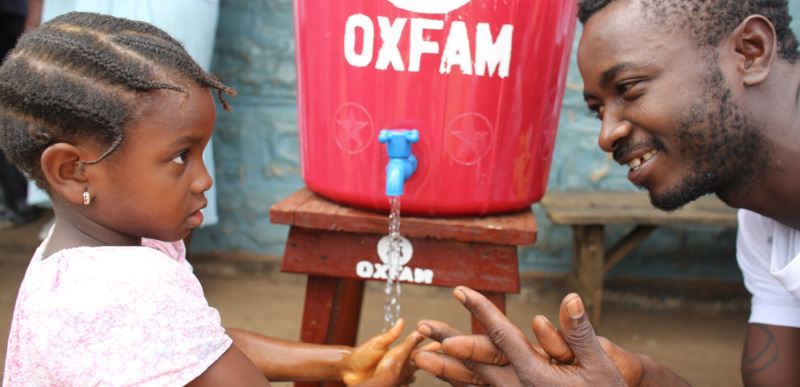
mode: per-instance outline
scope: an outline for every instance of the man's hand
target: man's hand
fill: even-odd
[[[416,357],[417,366],[451,382],[455,386],[470,384],[488,384],[500,386],[541,386],[577,385],[602,386],[637,384],[641,377],[642,366],[636,355],[617,347],[606,340],[606,348],[612,349],[614,359],[624,366],[623,371],[627,374],[624,378],[597,338],[585,312],[584,304],[576,294],[567,295],[561,305],[560,320],[563,332],[559,332],[545,319],[536,317],[533,323],[534,331],[540,340],[541,347],[536,347],[487,299],[478,293],[465,287],[457,287],[453,293],[487,330],[489,336],[463,336],[445,324],[427,320],[418,324],[418,331],[435,340],[441,340],[444,354],[422,353]]]

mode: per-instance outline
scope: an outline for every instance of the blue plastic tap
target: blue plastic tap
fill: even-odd
[[[411,152],[411,144],[416,143],[419,139],[419,133],[417,129],[407,130],[392,130],[382,129],[379,135],[379,142],[386,143],[387,149],[387,153],[390,159],[386,167],[387,178],[386,179],[386,196],[399,196],[403,194],[403,189],[404,181],[408,179],[416,170],[417,166],[417,160]]]

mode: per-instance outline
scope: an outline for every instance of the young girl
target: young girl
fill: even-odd
[[[215,91],[225,110],[230,110],[222,95],[236,93],[197,66],[178,42],[152,25],[96,14],[72,13],[56,18],[23,36],[0,68],[0,145],[13,162],[51,196],[56,220],[49,236],[35,252],[20,289],[10,332],[3,385],[268,385],[266,378],[305,380],[341,379],[350,384],[395,385],[407,382],[415,369],[409,360],[423,336],[414,333],[392,350],[386,351],[402,332],[402,323],[356,348],[293,343],[221,327],[219,313],[209,306],[186,258],[182,238],[203,222],[204,193],[213,183],[202,161],[202,152],[212,134],[216,111],[209,88]]]

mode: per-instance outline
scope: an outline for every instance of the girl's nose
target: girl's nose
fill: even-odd
[[[213,184],[213,180],[208,171],[204,163],[201,163],[198,169],[197,174],[191,185],[191,189],[193,193],[202,193],[209,190]]]
[[[620,140],[630,135],[632,130],[632,126],[630,122],[626,120],[621,120],[610,114],[606,114],[603,118],[601,130],[598,140],[598,143],[601,149],[607,152],[614,152],[618,146]]]

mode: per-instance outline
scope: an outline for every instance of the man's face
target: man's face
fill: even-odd
[[[718,52],[713,49],[700,49],[680,32],[670,32],[658,26],[653,30],[634,2],[616,1],[588,19],[578,49],[578,63],[584,82],[584,95],[589,108],[597,113],[602,123],[599,144],[602,149],[613,154],[616,161],[629,167],[628,179],[634,184],[648,190],[653,204],[663,210],[673,210],[707,193],[726,195],[741,192],[758,169],[764,165],[760,151],[763,143],[760,132],[749,123],[746,115],[737,105],[717,59]]]

